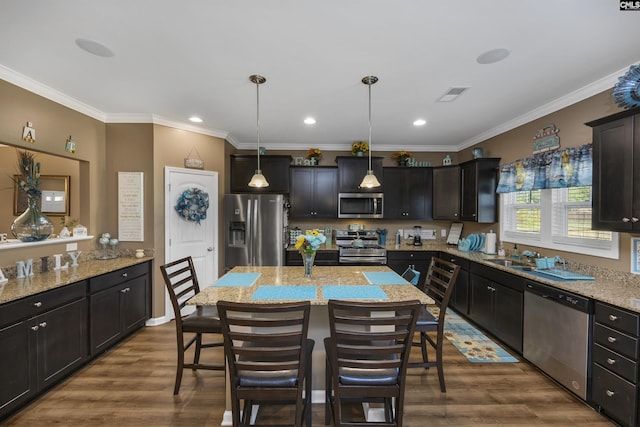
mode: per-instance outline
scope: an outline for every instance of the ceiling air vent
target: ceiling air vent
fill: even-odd
[[[448,90],[443,96],[438,99],[438,102],[451,102],[453,101],[460,95],[468,89],[470,89],[467,87],[453,87]]]

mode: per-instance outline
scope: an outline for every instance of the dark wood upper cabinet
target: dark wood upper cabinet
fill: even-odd
[[[336,159],[338,166],[338,191],[342,193],[357,192],[380,192],[383,190],[383,157],[372,157],[372,169],[377,178],[380,182],[382,186],[376,188],[368,189],[359,187],[363,178],[367,172],[369,163],[368,156],[338,156]]]
[[[311,167],[303,166],[292,166],[290,169],[291,190],[289,199],[290,203],[289,216],[293,219],[325,218],[329,219],[333,219],[337,218],[337,205],[338,193],[337,189],[338,175],[338,171],[336,167],[325,167],[315,166]]]
[[[384,197],[384,219],[407,219],[430,220],[432,216],[432,169],[420,167],[386,167],[382,170],[385,184]]]
[[[437,167],[433,168],[433,219],[438,220],[443,220],[460,221],[460,165]]]
[[[461,164],[461,186],[460,219],[464,221],[472,221],[480,223],[493,223],[498,220],[497,209],[497,196],[496,192],[498,175],[499,158],[482,158],[467,162]]]
[[[287,155],[270,155],[260,156],[260,163],[262,172],[269,183],[269,186],[264,188],[254,188],[247,186],[257,167],[257,155],[230,155],[230,162],[231,175],[230,184],[230,191],[233,193],[272,193],[285,194],[289,193],[290,189],[289,167],[291,162],[291,156]]]
[[[433,219],[457,221],[471,221],[481,223],[493,223],[498,220],[497,209],[497,196],[496,192],[498,175],[499,158],[480,158],[452,166],[446,166],[433,168]]]
[[[627,232],[640,232],[640,194],[635,194],[640,191],[640,107],[612,115],[585,124],[592,127],[593,137],[592,222],[592,229]]]

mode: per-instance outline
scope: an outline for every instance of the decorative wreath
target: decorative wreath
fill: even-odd
[[[618,83],[614,86],[613,94],[615,98],[615,102],[621,107],[626,109],[634,107],[640,106],[640,64],[631,66],[628,72],[623,76],[618,79]]]
[[[206,219],[206,213],[209,206],[209,194],[197,188],[192,189],[188,189],[182,192],[178,198],[177,204],[175,205],[175,209],[180,217],[184,218],[185,220],[195,222],[200,225],[201,220]]]

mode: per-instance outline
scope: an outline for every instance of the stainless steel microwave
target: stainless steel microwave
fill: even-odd
[[[338,218],[383,218],[383,193],[339,193],[338,198]]]

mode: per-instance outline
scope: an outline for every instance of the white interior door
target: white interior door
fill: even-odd
[[[169,167],[165,167],[165,261],[170,262],[188,256],[192,257],[201,289],[210,285],[218,278],[218,250],[217,246],[218,236],[218,172]],[[209,207],[206,213],[206,218],[197,223],[193,221],[187,221],[176,212],[175,207],[182,192],[195,187],[209,194]],[[173,312],[169,298],[165,291],[165,314],[168,320],[173,318]]]

